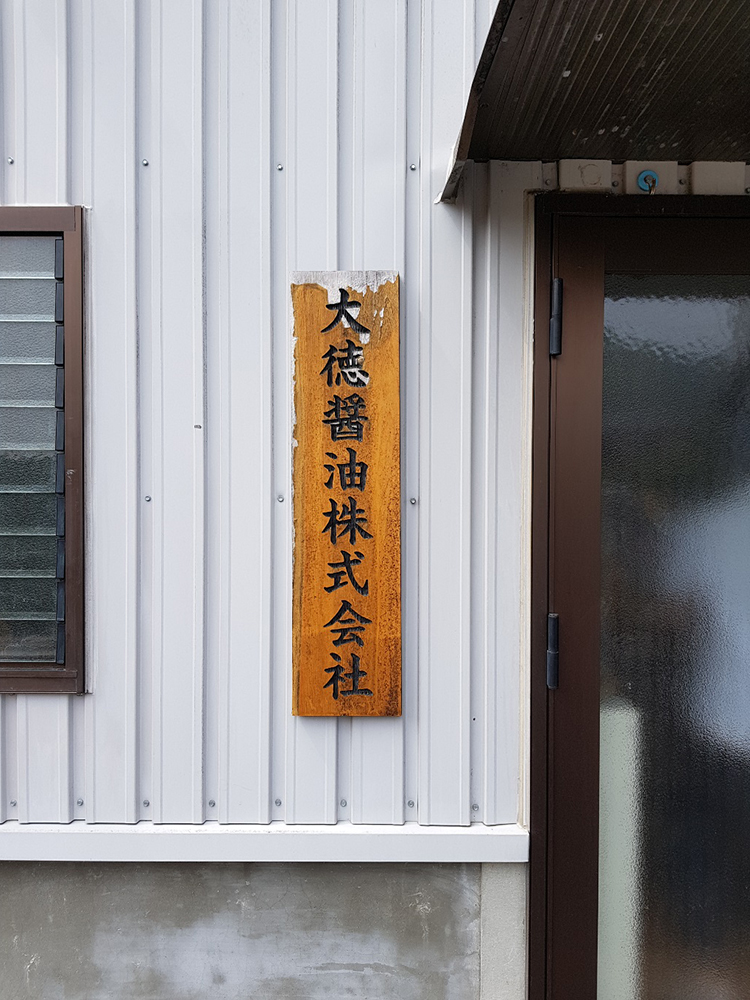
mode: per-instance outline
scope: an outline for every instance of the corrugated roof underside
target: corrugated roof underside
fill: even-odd
[[[516,0],[481,95],[469,153],[471,159],[550,159],[587,157],[613,159],[750,160],[750,4],[739,0]]]

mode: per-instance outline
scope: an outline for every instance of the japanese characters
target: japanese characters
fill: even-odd
[[[322,529],[333,547],[342,543],[355,546],[359,538],[372,540],[373,534],[364,527],[368,522],[365,509],[353,495],[340,499],[329,499],[330,508],[323,512],[325,522]],[[329,387],[334,384],[333,366],[335,361],[339,369],[334,382],[338,386],[343,378],[348,385],[366,387],[370,384],[370,375],[364,368],[364,348],[347,339],[344,347],[331,344],[322,356],[325,364],[320,373]],[[352,437],[357,441],[363,441],[365,423],[369,418],[362,413],[366,408],[366,398],[353,393],[343,401],[336,395],[328,401],[331,408],[324,411],[323,422],[328,428],[333,442]],[[338,653],[330,653],[335,665],[324,668],[330,677],[323,686],[331,689],[333,699],[350,696],[372,697],[373,691],[360,683],[368,674],[362,667],[360,654],[352,651],[350,669],[347,673]],[[367,625],[373,624],[371,619],[355,610],[349,600],[342,600],[340,608],[324,627],[332,631],[332,646],[338,647],[354,643],[364,648]],[[329,489],[339,487],[342,493],[354,489],[365,492],[368,464],[359,460],[355,448],[347,447],[348,460],[333,466],[326,462],[323,467],[329,474],[324,486]],[[339,302],[327,305],[328,309],[336,308],[336,319],[320,332],[328,333],[341,322],[360,333],[369,334],[370,330],[352,316],[350,310],[361,308],[361,303],[349,300],[347,291],[341,288]],[[342,549],[340,555],[343,565],[351,567],[352,554]],[[369,596],[369,581],[357,588],[361,599]],[[336,555],[327,565],[334,570],[341,565]],[[326,457],[337,458],[336,452],[326,452]],[[359,552],[357,563],[364,561],[364,555]],[[350,682],[350,687],[344,686],[343,682]]]

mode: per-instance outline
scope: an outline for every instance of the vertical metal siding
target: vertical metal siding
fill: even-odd
[[[87,214],[85,348],[87,386],[85,444],[88,523],[86,558],[87,576],[87,686],[97,695],[74,700],[75,725],[84,729],[82,766],[76,772],[84,783],[72,791],[85,805],[75,813],[95,822],[135,822],[136,817],[138,738],[139,600],[139,474],[138,459],[136,211],[136,22],[132,3],[105,5],[89,0],[72,6],[69,53],[71,77],[71,201],[97,208]]]
[[[406,0],[385,0],[375,8],[364,0],[354,4],[353,43],[345,47],[352,55],[347,76],[342,79],[341,91],[351,93],[350,142],[351,172],[351,195],[349,205],[350,258],[353,269],[391,267],[405,273],[405,238],[404,213],[406,198],[406,117],[405,110],[407,38]],[[349,803],[348,817],[355,823],[403,823],[405,810],[404,783],[404,727],[409,708],[408,704],[401,719],[352,719],[348,726],[350,737],[349,787],[342,787],[339,798]],[[346,267],[345,258],[339,257],[340,267]]]
[[[270,532],[257,530],[272,523],[272,450],[270,204],[270,74],[271,0],[241,10],[232,0],[224,0],[215,18],[207,19],[206,159],[207,203],[217,205],[217,212],[207,214],[207,344],[209,407],[207,415],[208,454],[207,675],[207,797],[218,804],[207,814],[224,822],[266,823],[270,821],[271,691],[270,636]],[[215,704],[211,706],[211,687],[215,686]],[[211,749],[217,747],[215,769]],[[247,443],[254,443],[251,457]]]
[[[140,137],[148,163],[145,183],[151,186],[150,232],[151,236],[151,309],[140,330],[151,344],[149,391],[151,398],[151,468],[143,470],[144,488],[152,498],[143,516],[153,518],[152,552],[154,577],[151,612],[151,668],[153,675],[153,820],[160,822],[202,822],[204,818],[203,773],[204,578],[204,323],[203,54],[203,6],[201,0],[151,5],[150,134]]]
[[[38,1],[26,4],[17,1],[4,5],[1,24],[5,95],[12,98],[13,104],[3,101],[5,190],[8,201],[33,204],[67,199],[67,115],[66,28],[63,4]],[[16,713],[18,817],[23,823],[47,818],[54,822],[67,822],[72,818],[70,808],[70,709],[65,700],[50,696],[34,698],[20,696],[11,700]]]
[[[474,329],[472,495],[473,626],[472,631],[472,801],[478,805],[477,816],[490,825],[515,822],[519,819],[519,794],[521,787],[522,692],[525,686],[526,627],[524,582],[530,541],[525,515],[530,503],[530,462],[524,446],[524,429],[529,426],[531,393],[531,319],[527,306],[532,291],[526,286],[531,272],[528,210],[524,192],[542,187],[540,163],[492,163],[474,166],[474,190],[484,192],[484,204],[475,203]]]
[[[516,822],[521,780],[525,606],[528,371],[523,190],[539,183],[537,164],[481,166],[468,181],[459,207],[436,205],[475,61],[492,13],[490,0],[385,0],[381,2],[192,0],[134,4],[127,0],[16,0],[0,7],[3,154],[0,191],[4,202],[87,204],[87,403],[89,696],[5,698],[0,710],[0,820],[193,823],[404,823],[455,825]],[[397,268],[402,275],[404,716],[396,720],[294,719],[290,710],[291,604],[291,344],[288,275],[292,269]]]
[[[468,825],[470,821],[470,613],[471,609],[470,534],[472,288],[472,189],[470,179],[464,188],[458,212],[444,214],[434,202],[454,136],[454,125],[468,84],[467,47],[473,56],[473,4],[466,0],[448,10],[425,4],[424,34],[433,42],[423,53],[422,221],[421,320],[419,333],[421,352],[420,472],[419,727],[419,821],[427,824]]]
[[[275,383],[282,409],[275,412],[285,433],[276,452],[277,481],[284,482],[279,495],[291,501],[289,469],[291,458],[291,342],[289,328],[289,271],[309,268],[315,260],[323,270],[338,268],[338,57],[340,49],[337,0],[319,0],[314,5],[304,0],[291,0],[287,7],[286,36],[287,115],[285,145],[273,151],[282,167],[275,192],[286,201],[286,256],[278,261],[282,270],[273,277],[283,286],[283,311],[275,313],[274,348],[281,362]],[[283,811],[280,816],[290,823],[335,823],[337,816],[337,783],[338,725],[335,719],[303,719],[291,717],[290,656],[276,663],[275,696],[281,701],[285,723],[286,781],[281,796]],[[286,579],[284,605],[274,605],[274,633],[288,651],[291,632],[291,583],[292,507],[287,502],[276,517],[284,523],[283,564],[275,556],[274,566]],[[278,90],[274,95],[274,108],[282,107]]]

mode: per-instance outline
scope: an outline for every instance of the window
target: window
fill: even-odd
[[[82,209],[69,207],[50,208],[0,207],[0,693],[73,692],[83,691],[83,459],[82,420]]]

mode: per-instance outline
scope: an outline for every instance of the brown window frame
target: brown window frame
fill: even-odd
[[[0,234],[5,235],[54,235],[63,239],[64,332],[65,528],[65,663],[27,662],[0,662],[0,693],[21,694],[46,693],[81,694],[84,690],[84,608],[83,397],[83,212],[81,207],[44,207],[0,206]]]
[[[554,530],[559,517],[556,461],[567,447],[566,466],[576,445],[555,435],[558,385],[554,359],[549,356],[550,280],[576,267],[578,294],[564,299],[565,323],[570,323],[572,307],[575,322],[590,328],[592,311],[602,307],[580,289],[587,284],[599,296],[596,274],[604,269],[604,225],[607,218],[677,220],[749,220],[750,198],[731,196],[637,196],[549,193],[535,196],[535,260],[532,533],[531,583],[531,733],[529,917],[528,963],[530,1000],[593,1000],[596,992],[596,949],[585,944],[596,939],[598,872],[591,862],[598,849],[598,652],[586,658],[596,666],[596,678],[567,674],[565,695],[577,698],[576,745],[571,753],[554,710],[561,692],[546,689],[547,613],[559,610],[561,594],[550,593],[555,581],[554,562],[561,550],[594,544],[598,553],[599,538],[580,539]],[[580,359],[578,395],[591,392],[597,358]],[[575,790],[582,807],[573,814],[554,792],[567,782]],[[585,426],[587,442],[601,439],[599,398],[599,418],[592,408]],[[565,615],[560,625],[560,684],[566,672],[563,637]],[[588,469],[577,482],[598,478],[599,469]],[[620,250],[633,256],[633,240],[625,239]],[[576,839],[559,835],[575,823]],[[568,632],[564,639],[572,646],[579,640]],[[695,262],[696,274],[706,266]],[[573,595],[580,604],[581,591]],[[591,603],[588,591],[582,597]]]

